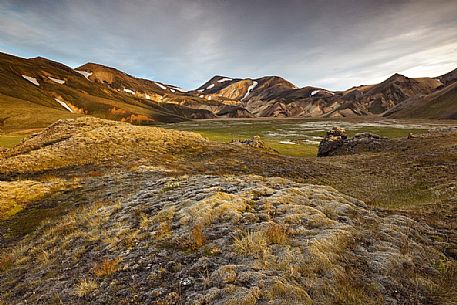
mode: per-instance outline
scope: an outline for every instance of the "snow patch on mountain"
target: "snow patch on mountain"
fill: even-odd
[[[133,90],[124,88],[123,91],[129,93],[130,93],[134,95],[135,94],[135,90],[134,92]]]
[[[255,88],[258,84],[258,82],[254,81],[253,82],[250,86],[249,86],[247,91],[245,95],[242,99],[242,100],[246,99]]]
[[[60,84],[64,84],[66,82],[63,80],[51,77],[48,77],[50,80],[56,83]]]
[[[203,92],[205,90],[203,89],[200,89],[196,91],[200,92]]]
[[[323,92],[328,93],[332,95],[336,94],[334,92],[323,89],[318,89],[320,90],[315,90],[311,92],[310,96],[313,96],[320,92]]]
[[[175,93],[176,92],[173,88],[169,88],[172,93]]]
[[[92,72],[83,71],[77,70],[74,71],[82,75],[87,79],[89,80],[89,76],[93,75],[92,74]]]
[[[161,89],[166,90],[168,89],[163,85],[159,83],[155,82],[155,84],[161,88]]]
[[[223,78],[217,81],[220,83],[222,83],[227,81],[231,81],[234,79],[230,78]]]
[[[32,83],[37,86],[39,86],[39,84],[36,78],[24,75],[22,75],[22,77]]]
[[[216,85],[212,84],[208,86],[207,89],[208,90],[212,89],[212,88]]]
[[[73,113],[73,110],[64,102],[57,98],[55,98],[55,102],[56,101],[63,107],[69,111]]]

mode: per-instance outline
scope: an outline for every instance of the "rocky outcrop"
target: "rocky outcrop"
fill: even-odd
[[[140,169],[135,172],[113,174],[110,178],[98,178],[111,187],[103,190],[116,200],[96,201],[46,225],[11,249],[2,258],[5,263],[0,270],[0,288],[2,299],[9,304],[51,304],[57,302],[67,304],[335,304],[355,296],[365,304],[374,304],[383,299],[388,304],[407,304],[412,297],[419,298],[427,286],[426,275],[435,271],[434,261],[438,256],[429,245],[430,241],[420,234],[429,229],[404,216],[380,216],[367,208],[363,202],[342,194],[329,187],[296,183],[286,179],[242,175],[222,177],[203,175],[180,177],[168,177],[155,170]],[[61,200],[65,194],[58,194],[54,200]],[[85,183],[96,184],[93,178]]]
[[[250,147],[260,149],[267,151],[276,152],[277,154],[277,151],[265,145],[265,144],[259,136],[255,136],[251,138],[253,139],[237,140],[232,140],[230,143],[230,144],[247,146]]]
[[[379,151],[384,147],[385,140],[388,139],[372,133],[360,133],[349,139],[344,129],[345,128],[334,127],[332,130],[328,131],[326,135],[319,145],[318,153],[318,157],[353,154],[358,152]]]

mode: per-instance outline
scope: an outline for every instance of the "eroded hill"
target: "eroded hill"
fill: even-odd
[[[399,74],[395,74],[379,84],[360,86],[343,91],[330,91],[322,88],[310,87],[299,88],[284,79],[275,76],[256,79],[235,79],[219,76],[214,77],[197,90],[201,95],[215,99],[222,97],[235,100],[253,116],[258,117],[340,117],[363,116],[380,116],[384,115],[397,106],[404,106],[411,111],[397,117],[415,117],[415,107],[407,102],[411,99],[422,100],[427,98],[431,94],[437,92],[453,83],[455,71],[437,78],[409,78]],[[450,109],[435,107],[438,109],[428,117],[440,118],[445,117]],[[457,110],[454,102],[451,111]]]

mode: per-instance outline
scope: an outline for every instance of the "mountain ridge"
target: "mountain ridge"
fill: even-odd
[[[187,92],[177,86],[142,78],[138,78],[112,67],[100,64],[89,62],[74,69],[58,62],[41,57],[27,59],[0,53],[0,69],[1,73],[0,100],[3,106],[0,112],[0,118],[5,129],[21,126],[28,128],[41,128],[60,118],[66,118],[77,115],[89,115],[142,125],[198,119],[267,117],[324,117],[391,116],[405,118],[413,118],[418,115],[423,117],[433,103],[429,102],[441,94],[435,94],[440,91],[446,92],[446,102],[442,103],[443,109],[432,109],[430,118],[454,118],[454,114],[457,110],[456,95],[453,90],[445,90],[457,81],[457,69],[437,77],[411,78],[395,73],[379,84],[356,86],[343,91],[333,91],[313,86],[298,87],[280,76],[267,76],[256,78],[238,78],[216,75],[196,89]],[[421,111],[412,109],[406,112],[405,107],[420,107]]]

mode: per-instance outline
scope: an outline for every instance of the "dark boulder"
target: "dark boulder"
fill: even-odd
[[[373,151],[373,152],[382,150],[387,139],[378,135],[369,133],[361,133],[357,134],[352,138],[348,138],[344,129],[335,126],[332,130],[328,131],[326,135],[319,145],[318,157],[340,155],[346,155],[360,152]]]

